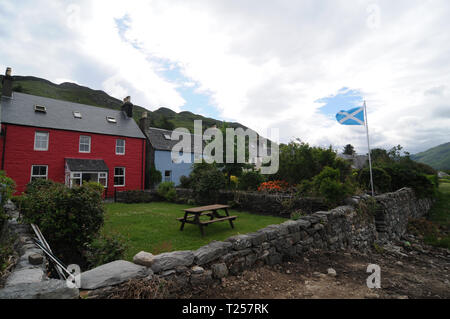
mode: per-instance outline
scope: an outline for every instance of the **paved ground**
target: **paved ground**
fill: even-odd
[[[400,242],[366,254],[348,251],[336,253],[309,253],[300,259],[287,261],[280,265],[272,266],[264,266],[252,271],[246,271],[241,276],[224,278],[219,286],[200,289],[178,296],[180,298],[209,298],[258,299],[263,298],[280,299],[357,298],[363,298],[376,299],[380,298],[393,299],[438,298],[450,298],[450,251],[445,249],[433,248],[421,244],[413,237],[406,238],[411,245]],[[371,289],[367,288],[366,280],[370,274],[366,271],[369,264],[378,264],[381,268],[381,289]],[[329,267],[336,271],[334,276],[332,269],[328,275]]]

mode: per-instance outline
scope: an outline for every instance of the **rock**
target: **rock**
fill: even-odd
[[[201,274],[205,271],[204,268],[203,268],[199,266],[195,266],[191,268],[193,274]]]
[[[40,254],[32,254],[28,256],[28,260],[31,265],[41,265],[43,262],[44,261],[44,257]]]
[[[25,268],[15,271],[13,271],[9,277],[7,279],[5,286],[11,286],[21,284],[25,284],[38,283],[43,281],[45,275],[43,270],[39,268]]]
[[[327,270],[327,275],[332,276],[330,277],[335,277],[337,276],[337,272],[334,270],[336,269],[330,268],[328,269]]]
[[[213,264],[211,268],[213,273],[213,277],[216,278],[221,279],[227,276],[229,272],[227,267],[225,263],[220,263],[218,264]]]
[[[232,247],[232,243],[228,242],[222,242],[214,241],[209,244],[200,248],[194,252],[195,259],[194,260],[197,265],[202,265],[210,262],[217,259],[222,256],[226,254]]]
[[[81,289],[91,290],[119,284],[134,278],[140,278],[145,277],[151,274],[151,270],[145,267],[123,260],[119,260],[106,264],[85,272],[81,274]]]
[[[50,280],[44,281],[36,283],[23,283],[12,286],[7,287],[3,289],[0,289],[0,299],[79,299],[79,290],[76,288],[68,288],[66,282],[61,280],[52,279]]]
[[[146,266],[147,267],[151,267],[154,261],[154,255],[150,253],[142,251],[141,251],[133,257],[133,262],[138,265]]]
[[[227,239],[227,241],[231,242],[232,244],[233,249],[238,250],[243,250],[252,246],[252,238],[246,235],[237,235],[239,236],[234,236]]]
[[[191,266],[194,260],[194,255],[192,251],[177,251],[175,252],[165,253],[158,255],[154,256],[151,268],[156,273],[170,269],[174,269],[179,266]]]
[[[403,263],[401,261],[397,261],[396,264],[396,265],[401,266],[403,266]]]
[[[364,296],[366,300],[367,299],[378,299],[381,297],[378,294],[374,293],[368,293]]]

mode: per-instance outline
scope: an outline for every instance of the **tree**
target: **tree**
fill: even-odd
[[[343,154],[348,155],[354,155],[355,153],[354,147],[350,144],[349,144],[344,147],[344,149]]]

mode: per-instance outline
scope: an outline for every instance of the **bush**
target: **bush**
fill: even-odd
[[[219,192],[226,187],[226,179],[223,173],[213,164],[200,163],[198,164],[194,164],[194,168],[190,176],[192,181],[191,184],[191,188],[193,191],[196,201],[202,203],[217,203],[219,196]]]
[[[86,183],[79,187],[69,188],[64,185],[50,181],[35,180],[28,186],[22,202],[22,211],[25,222],[37,224],[46,238],[55,254],[67,263],[76,263],[81,266],[85,264],[83,256],[83,251],[86,245],[91,243],[93,239],[97,237],[99,231],[103,224],[105,212],[102,201],[103,187],[97,183]]]
[[[352,185],[348,180],[348,183],[342,183],[340,180],[341,177],[339,169],[334,169],[330,167],[325,167],[320,174],[314,177],[313,181],[313,185],[315,192],[324,198],[327,205],[331,207],[339,205],[345,198],[353,193]]]
[[[15,183],[11,178],[7,177],[3,171],[0,171],[0,192],[1,196],[0,209],[0,231],[3,224],[6,220],[8,216],[4,213],[4,209],[3,207],[6,202],[10,199],[12,198],[12,196],[15,191]]]
[[[382,168],[391,176],[391,190],[394,191],[405,187],[409,187],[413,189],[419,198],[427,197],[431,197],[435,196],[436,192],[436,188],[430,180],[423,174],[411,169],[406,168],[401,164],[397,163]]]
[[[391,191],[391,178],[385,170],[381,168],[374,167],[372,170],[373,176],[373,182],[375,191],[379,193],[385,193]],[[359,183],[361,187],[365,190],[371,190],[370,179],[370,168],[365,168],[360,171],[359,176]]]
[[[85,257],[90,269],[116,260],[122,259],[127,248],[126,242],[124,238],[119,234],[115,234],[114,236],[101,234],[93,240],[90,244],[86,245]]]
[[[187,189],[191,187],[191,179],[188,177],[183,175],[183,176],[180,177],[180,187],[183,188],[187,188]]]
[[[156,169],[154,165],[151,165],[149,175],[149,181],[150,185],[148,185],[152,188],[162,182],[162,173]]]
[[[176,198],[176,193],[175,186],[173,182],[163,182],[158,185],[157,192],[159,196],[170,202],[174,202]]]
[[[238,187],[240,190],[251,191],[255,191],[257,190],[259,185],[264,182],[264,176],[262,175],[257,171],[247,171],[242,174],[238,181]]]

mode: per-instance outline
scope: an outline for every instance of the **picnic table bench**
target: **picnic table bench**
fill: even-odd
[[[204,236],[204,231],[203,227],[206,227],[211,224],[218,222],[229,221],[231,228],[234,228],[233,222],[238,216],[230,216],[228,210],[231,207],[227,205],[211,205],[207,206],[197,207],[183,210],[185,212],[183,217],[176,219],[182,223],[181,226],[180,231],[183,231],[185,223],[199,225],[202,236]],[[200,218],[202,216],[207,216],[211,218],[206,221],[201,221]],[[225,216],[218,213],[219,210],[224,210]]]

